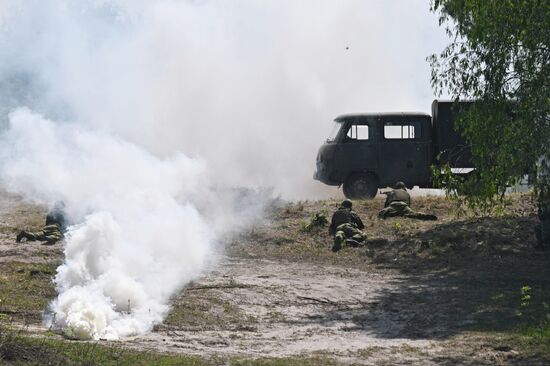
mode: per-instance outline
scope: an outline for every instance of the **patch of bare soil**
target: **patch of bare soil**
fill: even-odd
[[[511,345],[506,335],[515,322],[517,302],[505,303],[510,296],[515,299],[523,280],[504,272],[510,267],[504,262],[490,273],[467,273],[461,272],[413,274],[403,274],[396,270],[372,269],[362,270],[337,266],[256,259],[228,258],[225,262],[198,282],[191,285],[174,300],[173,313],[196,306],[203,312],[214,312],[211,318],[188,319],[171,316],[152,333],[123,341],[125,345],[139,349],[198,354],[256,357],[265,356],[281,357],[323,353],[344,362],[375,364],[486,364],[543,363],[544,358],[534,358]],[[550,282],[544,279],[543,288],[550,288]]]
[[[355,208],[364,219],[369,240],[365,247],[344,249],[336,254],[330,251],[332,241],[324,227],[308,231],[305,227],[312,214],[325,211],[329,218],[337,202],[331,201],[294,203],[273,209],[268,220],[236,238],[227,250],[227,256],[200,280],[189,285],[173,299],[171,311],[165,321],[147,334],[111,343],[119,346],[142,350],[242,358],[324,356],[334,358],[343,363],[391,365],[401,364],[432,365],[515,365],[549,364],[548,353],[532,352],[520,345],[513,334],[524,319],[518,317],[521,286],[531,286],[533,302],[550,302],[550,277],[549,254],[533,250],[534,208],[527,196],[517,195],[500,216],[457,219],[452,212],[452,204],[441,198],[429,197],[415,200],[413,208],[438,215],[440,220],[431,223],[400,218],[379,221],[376,215],[382,204],[380,199],[356,202]],[[0,200],[0,214],[5,231],[13,235],[22,223],[31,226],[32,222],[23,220],[28,215],[44,214],[39,207],[26,205],[12,197]],[[10,244],[3,236],[0,242],[3,248],[19,251],[12,258],[52,261],[59,258],[60,248],[46,247],[53,254],[45,259],[34,252],[38,246]],[[20,210],[12,219],[14,207]]]

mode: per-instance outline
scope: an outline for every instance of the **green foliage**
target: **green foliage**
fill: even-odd
[[[527,321],[527,329],[540,328],[550,329],[550,305],[546,302],[541,300],[540,294],[536,295],[531,287],[527,285],[521,287],[520,292],[520,297],[519,308],[517,312],[517,315]]]
[[[325,227],[328,225],[328,212],[327,210],[323,210],[320,212],[316,212],[311,215],[309,223],[303,223],[301,230],[304,232],[311,232],[314,230]]]
[[[550,306],[547,302],[541,301],[533,292],[533,288],[526,285],[520,288],[520,301],[517,315],[526,322],[520,329],[522,334],[536,344],[543,344],[546,346],[550,340]]]
[[[531,287],[526,285],[527,286],[523,286],[520,290],[521,294],[521,299],[520,306],[523,308],[525,308],[529,306],[531,302]]]
[[[432,177],[435,187],[444,189],[447,197],[453,199],[456,203],[456,208],[455,215],[460,216],[472,215],[477,216],[499,215],[503,213],[506,206],[510,204],[510,200],[504,196],[505,190],[499,190],[498,185],[492,180],[490,176],[476,170],[468,174],[453,174],[448,164],[441,167],[432,167]]]
[[[456,122],[471,148],[477,173],[459,182],[443,179],[439,182],[456,190],[456,183],[462,184],[468,194],[467,200],[474,206],[496,198],[502,199],[506,186],[514,185],[527,173],[534,173],[537,158],[550,154],[550,50],[550,2],[541,0],[432,0],[431,10],[439,14],[440,25],[444,24],[452,42],[439,54],[429,57],[432,69],[432,86],[440,95],[446,89],[454,99],[465,98],[474,100],[473,106]]]

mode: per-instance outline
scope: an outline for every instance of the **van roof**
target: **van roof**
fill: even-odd
[[[421,112],[385,112],[383,113],[367,113],[347,114],[341,115],[335,118],[334,121],[339,122],[343,122],[348,120],[359,119],[373,119],[382,117],[386,118],[391,117],[402,117],[406,116],[417,117],[426,117],[431,118],[431,115]]]

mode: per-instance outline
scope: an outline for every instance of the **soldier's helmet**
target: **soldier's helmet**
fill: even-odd
[[[58,210],[64,210],[66,206],[64,201],[56,201],[54,204],[53,209]]]
[[[406,187],[404,183],[405,182],[399,181],[395,183],[394,189],[406,189]]]
[[[342,203],[341,205],[342,207],[351,209],[352,207],[352,201],[348,199],[345,199]]]

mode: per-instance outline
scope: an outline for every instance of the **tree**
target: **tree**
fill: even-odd
[[[474,101],[473,106],[458,122],[467,143],[471,146],[476,172],[466,179],[457,179],[448,174],[438,175],[440,181],[446,188],[470,192],[466,199],[472,206],[490,204],[496,197],[502,199],[507,186],[514,185],[528,173],[535,177],[536,163],[541,156],[550,156],[550,0],[432,0],[431,10],[439,15],[439,24],[445,27],[452,42],[439,54],[428,57],[432,68],[432,85],[439,95],[446,89],[454,99],[470,99]],[[540,182],[534,181],[537,189]]]

